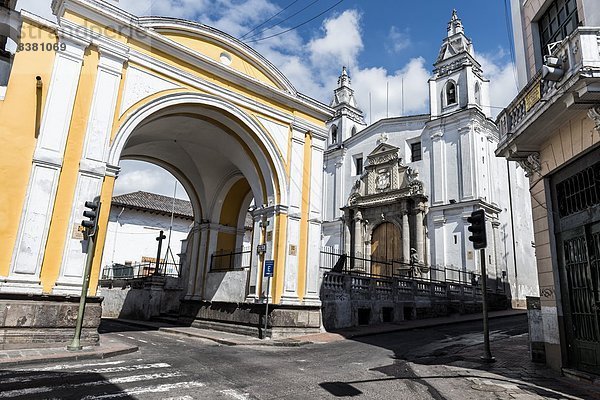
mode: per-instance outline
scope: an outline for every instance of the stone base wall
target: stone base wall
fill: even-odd
[[[397,278],[389,279],[380,279],[346,274],[330,273],[324,277],[324,284],[321,290],[323,325],[327,330],[333,330],[353,327],[361,325],[371,325],[385,323],[396,323],[407,320],[441,317],[456,314],[480,313],[482,308],[480,288],[469,285],[460,286],[438,282],[415,281]],[[488,310],[502,310],[510,307],[505,293],[488,293]]]
[[[101,316],[111,318],[120,318],[146,320],[165,314],[177,313],[179,309],[179,302],[183,295],[183,290],[179,283],[179,279],[170,277],[147,277],[131,280],[123,280],[113,279],[100,281],[99,294],[104,298]]]
[[[58,347],[69,344],[73,338],[79,306],[79,297],[69,296],[58,296],[3,294],[0,297],[0,349],[13,349],[51,347]],[[101,320],[101,309],[102,297],[88,297],[84,317],[81,341],[82,345],[94,345],[99,343],[98,327]]]
[[[189,300],[182,300],[180,308],[180,321],[193,326],[221,330],[230,332],[263,337],[265,335],[275,339],[320,332],[321,322],[320,306],[289,306],[269,305],[269,315],[266,334],[264,331],[264,322],[265,304],[216,302]]]

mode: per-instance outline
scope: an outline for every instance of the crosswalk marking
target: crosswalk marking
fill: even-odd
[[[39,371],[51,371],[67,369],[72,369],[84,367],[106,366],[107,365],[117,365],[122,364],[126,362],[126,360],[119,361],[109,361],[93,363],[69,364],[61,364],[42,368],[36,369]],[[26,371],[28,369],[19,369],[22,371]]]
[[[185,382],[181,382],[170,384],[166,384],[143,387],[136,387],[122,390],[122,392],[98,395],[91,395],[83,397],[82,400],[95,400],[116,398],[147,393],[155,393],[166,392],[177,389],[186,388],[196,388],[205,386],[205,384],[197,381],[187,381]]]
[[[233,398],[237,400],[250,400],[249,394],[247,393],[240,393],[233,389],[228,389],[230,390],[222,390],[221,393]]]
[[[111,367],[96,369],[90,369],[78,371],[84,373],[95,373],[102,374],[106,373],[125,372],[134,371],[143,369],[162,368],[166,368],[171,366],[167,363],[154,363],[152,364],[143,364],[128,366],[115,367]]]
[[[0,398],[7,398],[28,395],[44,393],[50,392],[56,390],[85,387],[90,386],[112,385],[136,382],[158,379],[164,379],[182,376],[183,374],[179,372],[175,372],[171,373],[160,373],[137,375],[122,377],[111,378],[103,380],[73,384],[66,384],[55,386],[44,386],[0,392]]]

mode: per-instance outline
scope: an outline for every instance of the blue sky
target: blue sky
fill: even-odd
[[[467,34],[473,41],[477,57],[483,66],[484,74],[491,80],[491,104],[497,112],[516,95],[516,81],[511,61],[504,0],[489,1],[475,0],[344,0],[329,12],[300,27],[285,34],[257,42],[247,42],[275,64],[300,91],[326,103],[330,101],[342,64],[349,67],[359,106],[368,113],[369,93],[372,100],[372,115],[367,115],[367,121],[373,121],[386,116],[386,85],[390,86],[389,103],[390,116],[400,115],[402,108],[406,115],[428,113],[428,80],[453,8],[457,9]],[[118,6],[137,15],[161,15],[195,20],[215,27],[239,38],[250,30],[281,11],[281,14],[253,33],[275,24],[275,28],[263,32],[255,38],[262,38],[293,27],[310,19],[337,3],[337,0],[119,0]],[[122,164],[123,169],[116,188],[117,193],[141,189],[172,195],[172,184],[165,185],[152,169],[132,162]],[[20,0],[18,6],[50,18],[49,0]],[[404,99],[400,94],[400,85],[404,85]]]

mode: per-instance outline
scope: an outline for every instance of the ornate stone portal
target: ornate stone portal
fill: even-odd
[[[346,253],[363,260],[355,260],[350,267],[373,273],[402,274],[427,264],[425,248],[425,226],[424,221],[428,199],[423,193],[423,183],[417,179],[418,173],[409,167],[403,165],[398,155],[398,148],[384,142],[379,144],[368,156],[364,172],[354,185],[347,204],[344,208],[344,231],[348,237],[345,241]],[[382,265],[384,261],[388,267],[392,265],[392,270],[382,271]]]

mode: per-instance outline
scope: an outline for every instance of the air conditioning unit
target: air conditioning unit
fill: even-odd
[[[544,57],[544,63],[542,69],[542,79],[549,81],[559,81],[563,77],[564,73],[561,60],[557,57],[552,55],[548,55]]]

